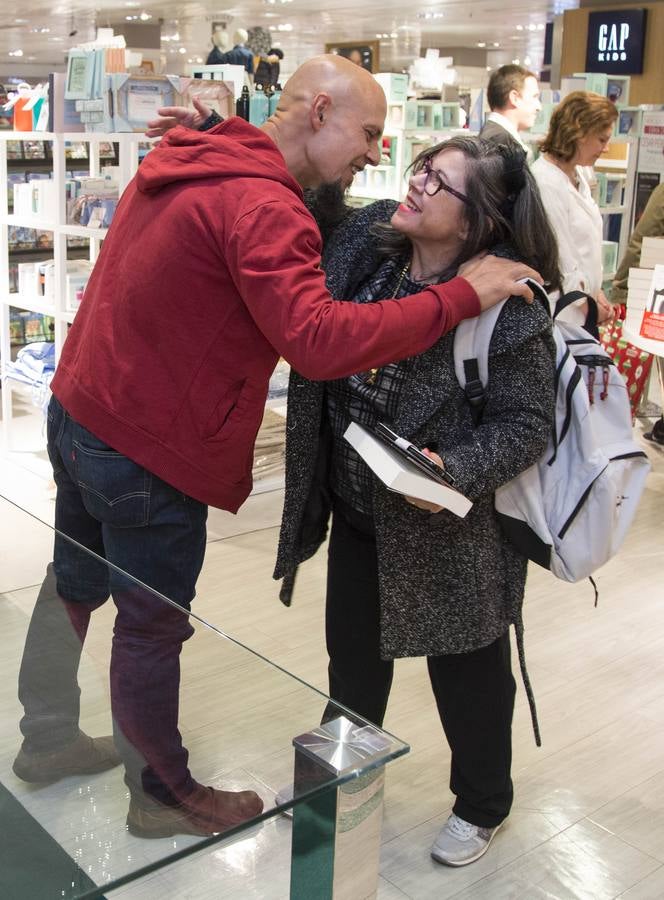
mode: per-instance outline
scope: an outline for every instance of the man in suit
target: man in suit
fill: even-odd
[[[541,108],[539,87],[536,75],[519,65],[511,64],[500,67],[491,74],[487,90],[487,98],[491,111],[480,133],[480,137],[499,143],[518,146],[526,152],[530,161],[532,153],[529,147],[521,139],[520,132],[531,128]]]

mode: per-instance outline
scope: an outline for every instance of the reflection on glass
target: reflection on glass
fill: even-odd
[[[358,776],[407,751],[407,747],[255,654],[171,600],[126,575],[60,532],[55,535],[55,560],[33,558],[23,587],[0,585],[0,615],[8,646],[0,705],[0,739],[3,750],[0,777],[1,820],[13,837],[0,851],[0,896],[10,896],[19,884],[21,897],[96,897],[199,849],[243,832],[273,860],[276,852],[288,867],[292,832],[284,819],[266,835],[261,824],[278,812],[274,794],[294,781],[294,736],[303,736],[313,745],[327,744],[322,767],[312,758],[297,761],[295,784],[295,827],[307,820],[296,811],[309,798],[328,795],[326,815],[333,816],[331,788],[349,781],[361,786]],[[0,498],[0,514],[13,519],[23,538],[36,548],[51,546],[52,529]],[[347,800],[350,809],[370,811],[383,790],[381,784]],[[330,824],[320,829],[320,842],[330,841]],[[315,730],[324,713],[326,733]],[[46,576],[35,586],[37,565]]]

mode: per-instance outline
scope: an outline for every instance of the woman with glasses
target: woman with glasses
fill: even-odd
[[[289,606],[297,564],[313,555],[323,542],[332,512],[328,560],[326,620],[330,697],[379,725],[383,724],[396,658],[426,656],[435,701],[452,754],[450,787],[457,800],[431,851],[435,860],[455,867],[471,863],[482,855],[512,807],[511,726],[516,686],[511,672],[509,627],[514,624],[522,662],[522,608],[527,562],[502,535],[494,512],[494,491],[536,461],[544,451],[553,418],[554,351],[549,316],[539,304],[529,306],[513,298],[505,304],[491,339],[487,399],[477,424],[454,371],[452,332],[424,355],[329,383],[312,383],[293,372],[288,401],[286,497],[275,577],[284,577],[281,598]],[[314,200],[326,242],[323,261],[331,294],[365,303],[390,296],[404,303],[425,284],[451,279],[465,260],[482,250],[523,260],[538,270],[553,289],[559,287],[555,241],[521,152],[470,137],[456,137],[420,154],[413,164],[405,202],[381,201],[347,214],[335,228],[330,223],[330,196]],[[380,421],[442,462],[456,486],[475,503],[466,518],[388,491],[342,437],[350,421],[370,428]]]

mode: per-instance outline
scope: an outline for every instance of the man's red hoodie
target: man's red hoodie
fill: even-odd
[[[147,157],[123,195],[65,345],[51,389],[71,416],[97,437],[186,494],[235,513],[250,492],[254,441],[261,421],[270,375],[280,355],[310,380],[334,379],[422,352],[462,319],[480,313],[477,295],[463,278],[426,290],[417,301],[362,304],[333,301],[326,289],[320,265],[320,234],[274,141],[242,120],[234,118],[203,134],[177,127]]]

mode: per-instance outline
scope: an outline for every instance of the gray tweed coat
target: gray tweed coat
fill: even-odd
[[[549,315],[538,305],[530,306],[515,298],[507,302],[496,325],[490,348],[490,382],[481,423],[476,427],[453,368],[453,332],[443,336],[435,346],[417,358],[401,393],[393,429],[422,447],[435,442],[459,489],[475,501],[471,511],[463,521],[445,510],[435,516],[419,511],[376,481],[374,502],[381,608],[381,655],[386,658],[468,652],[490,644],[515,623],[520,637],[522,604],[526,575],[526,561],[501,533],[494,511],[494,491],[542,456],[554,417],[554,352]],[[293,372],[289,391],[286,451],[286,496],[274,578],[284,578],[280,599],[289,606],[297,565],[315,553],[325,538],[331,508],[326,474],[330,455],[323,383],[313,383]],[[352,214],[335,230],[325,249],[323,264],[331,293],[337,297],[353,297],[356,287],[375,270],[378,262],[375,241],[368,230],[373,223],[388,220],[397,204],[381,201]]]

